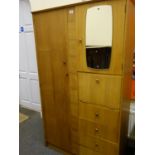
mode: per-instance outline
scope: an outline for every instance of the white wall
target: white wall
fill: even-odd
[[[36,52],[35,45],[33,28],[32,15],[30,9],[30,7],[29,0],[20,0],[19,3],[19,25],[20,29],[19,34],[19,101],[20,105],[33,110],[39,111],[41,110],[40,99],[39,83],[38,78],[38,72],[36,60]]]
[[[46,9],[56,7],[65,5],[72,4],[85,1],[91,1],[89,0],[30,0],[31,6],[31,10],[32,12],[35,11]]]

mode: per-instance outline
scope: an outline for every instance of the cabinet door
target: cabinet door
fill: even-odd
[[[104,75],[94,74],[83,73],[79,73],[78,75],[79,83],[79,99],[81,102],[95,104],[107,107],[107,108],[118,109],[120,108],[121,90],[121,77],[119,76]]]
[[[119,0],[117,1],[108,1],[92,3],[87,4],[79,6],[76,7],[76,18],[78,22],[77,23],[77,39],[79,43],[77,47],[77,48],[79,52],[79,60],[78,67],[79,71],[92,72],[96,73],[113,74],[121,75],[122,73],[122,68],[124,56],[123,50],[124,48],[124,34],[125,14],[125,3],[127,3],[123,0]],[[111,57],[109,67],[105,69],[99,69],[89,68],[91,67],[87,64],[86,53],[86,27],[87,25],[86,24],[87,10],[92,7],[99,6],[104,6],[106,5],[111,6],[112,10],[112,40]],[[99,28],[97,28],[98,25],[96,25],[96,32],[100,38],[100,35]],[[105,36],[102,36],[106,38],[106,33]],[[94,30],[93,31],[95,34]]]
[[[69,152],[70,152],[71,143],[70,140],[70,122],[69,97],[68,90],[69,84],[67,62],[66,32],[67,26],[67,15],[65,10],[57,10],[55,11],[45,12],[34,14],[35,33],[37,48],[37,54],[39,73],[40,86],[41,90],[41,95],[43,111],[44,122],[45,128],[45,132],[46,140],[49,145],[52,144]]]

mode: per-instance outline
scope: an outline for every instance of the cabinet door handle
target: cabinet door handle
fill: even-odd
[[[81,45],[83,41],[81,40],[83,39],[79,39],[79,42]]]

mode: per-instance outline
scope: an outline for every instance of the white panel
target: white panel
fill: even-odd
[[[38,80],[38,74],[36,73],[29,73],[29,79],[32,80]]]
[[[31,97],[32,103],[38,104],[39,102],[40,104],[40,97],[39,88],[39,84],[37,80],[30,80],[31,90]]]
[[[23,1],[19,1],[19,25],[24,25],[24,12],[23,14],[24,6],[24,2]]]
[[[19,36],[19,70],[25,72],[27,71],[27,57],[26,53],[25,38],[24,33],[20,33]]]
[[[86,46],[101,46],[103,47],[108,46],[112,46],[112,7],[109,5],[106,5],[102,6],[98,6],[90,8],[87,10],[86,21]]]
[[[27,48],[28,56],[29,72],[32,72],[35,73],[33,72],[37,73],[37,69],[36,54],[35,43],[34,39],[34,35],[31,31],[30,33],[25,33],[26,44]]]
[[[85,1],[91,1],[89,0],[30,0],[31,6],[31,10],[34,11],[41,10],[49,8],[57,7],[66,5],[71,4],[72,4]]]
[[[19,92],[20,100],[24,100],[29,101],[30,100],[29,89],[29,85],[28,80],[24,78],[20,78],[19,81],[19,87],[20,91]]]
[[[128,137],[130,137],[135,126],[135,113],[130,113],[129,115],[129,119],[128,132]]]
[[[135,128],[135,102],[131,102],[130,107],[129,121],[128,128],[128,137],[130,137],[134,128]]]
[[[25,26],[24,27],[24,31],[25,33],[29,32],[33,32],[34,30],[33,29],[33,25],[27,25]]]
[[[33,22],[32,21],[32,17],[31,10],[29,2],[29,0],[23,0],[24,6],[23,12],[24,14],[24,24],[26,25],[30,25],[31,23],[31,26]]]
[[[27,79],[27,76],[28,78],[27,72],[19,72],[20,79],[21,78]]]
[[[20,26],[24,27],[24,31],[20,31],[19,38],[19,69],[20,67],[19,74],[19,91],[20,105],[24,106],[24,107],[39,111],[41,110],[40,102],[40,98],[38,78],[37,67],[36,58],[36,54],[35,45],[33,28],[32,21],[32,17],[28,0],[21,0],[20,3]]]

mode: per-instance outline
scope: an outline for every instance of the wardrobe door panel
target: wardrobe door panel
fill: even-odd
[[[105,1],[87,4],[79,6],[76,9],[76,18],[78,22],[77,23],[77,39],[79,43],[78,47],[79,55],[79,59],[78,70],[80,71],[96,73],[110,74],[115,75],[113,74],[121,75],[123,70],[122,71],[123,62],[124,53],[123,55],[124,42],[124,37],[125,11],[124,11],[126,6],[125,5],[126,2],[123,0],[118,0],[116,1]],[[87,23],[86,24],[87,18],[87,11],[91,8],[99,6],[102,7],[107,6],[111,7],[112,11],[112,25],[109,26],[112,27],[112,45],[110,50],[111,50],[109,57],[111,57],[107,67],[100,67],[97,64],[96,68],[92,68],[87,61],[87,55],[89,51],[94,54],[94,57],[96,54],[96,60],[93,56],[93,61],[91,58],[90,62],[100,60],[103,66],[105,66],[103,64],[106,63],[105,60],[104,56],[99,54],[101,50],[105,51],[102,54],[107,51],[106,50],[107,49],[99,49],[98,55],[95,53],[96,49],[87,49],[86,33]],[[92,30],[94,34],[101,34],[100,29],[97,27],[101,27],[97,25],[96,32],[96,33]],[[106,33],[104,37],[105,38],[107,38]],[[109,59],[106,60],[109,61]],[[108,48],[107,50],[108,53]]]
[[[67,20],[67,16],[65,8],[60,10],[56,10],[42,13],[38,14],[34,14],[34,20],[35,30],[37,49],[37,54],[39,74],[40,83],[42,100],[43,115],[45,127],[45,132],[46,140],[47,144],[56,146],[70,152],[71,148],[70,133],[70,114],[69,93],[68,88],[69,90],[69,81],[67,63],[67,46],[66,42]]]

